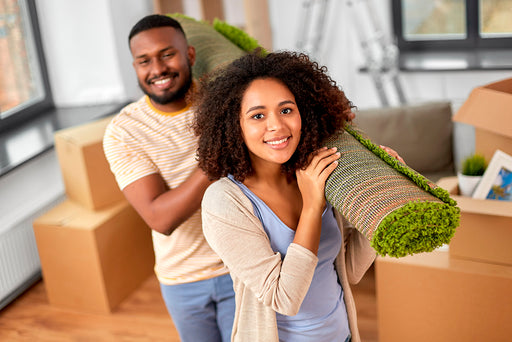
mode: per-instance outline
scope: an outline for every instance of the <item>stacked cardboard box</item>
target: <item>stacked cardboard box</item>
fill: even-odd
[[[489,263],[477,262],[459,258],[451,258],[448,251],[439,250],[431,253],[419,254],[398,259],[389,257],[379,257],[376,262],[376,278],[379,342],[421,342],[434,341],[438,342],[473,341],[509,341],[512,334],[512,326],[510,322],[512,315],[512,297],[510,293],[512,286],[512,267]]]
[[[450,244],[450,256],[512,266],[512,250],[510,246],[512,242],[512,202],[492,200],[481,200],[459,196],[457,182],[455,178],[440,179],[440,185],[449,191],[458,202],[462,212],[461,224]],[[512,106],[512,78],[479,87],[473,90],[467,100],[454,117],[454,121],[466,123],[475,127],[475,151],[482,153],[489,162],[497,149],[512,155],[512,116],[510,115]]]
[[[512,156],[512,118],[511,114],[512,102],[512,78],[503,80],[473,89],[468,98],[457,112],[453,119],[454,121],[472,125],[475,129],[475,150],[485,156],[489,162],[497,148]]]
[[[55,146],[65,186],[66,200],[33,221],[33,226],[41,262],[43,278],[49,302],[53,305],[89,312],[109,313],[125,298],[153,273],[154,257],[151,238],[151,231],[126,200],[117,185],[103,153],[102,140],[106,126],[112,118],[108,118],[55,132]]]
[[[461,222],[447,249],[396,259],[380,256],[376,262],[376,279],[379,323],[379,341],[508,341],[512,335],[512,327],[508,322],[512,316],[512,298],[509,293],[512,286],[512,202],[493,200],[482,200],[459,196],[457,177],[439,179],[438,185],[449,191],[461,210]],[[497,148],[512,155],[512,117],[509,112],[512,107],[512,78],[474,89],[467,100],[454,117],[454,121],[470,124],[475,127],[475,151],[482,153],[489,161]]]
[[[458,204],[461,209],[461,220],[460,225],[450,243],[449,248],[450,257],[460,258],[488,263],[507,265],[512,267],[512,202],[506,201],[474,199],[470,197],[460,196],[458,190],[457,177],[447,177],[440,180],[438,185],[449,191]]]
[[[105,129],[113,117],[108,117],[90,123],[57,131],[54,136],[56,153],[59,161],[67,197],[77,203],[91,210],[101,209],[124,199],[123,195],[116,183],[103,152],[102,141]]]

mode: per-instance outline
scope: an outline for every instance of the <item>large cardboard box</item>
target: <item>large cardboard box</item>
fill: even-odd
[[[117,184],[104,154],[102,143],[103,137],[106,127],[111,120],[112,116],[103,119],[58,131],[54,134],[55,147],[61,170],[67,197],[72,200],[92,210],[104,208],[125,199]]]
[[[109,313],[126,297],[153,273],[154,257],[150,229],[126,201],[121,202],[102,211],[91,211],[69,200],[66,200],[35,220],[33,226],[40,258],[44,283],[50,304],[57,306],[88,312]]]
[[[468,124],[475,127],[475,151],[484,155],[489,162],[497,148],[512,156],[512,78],[510,78],[472,89],[468,98],[453,117],[454,121]]]
[[[460,342],[485,341],[502,342],[509,341],[512,334],[512,297],[510,293],[512,286],[512,267],[450,258],[448,251],[435,251],[401,258],[379,257],[375,261],[379,342]]]
[[[457,177],[447,177],[439,180],[437,184],[448,191],[453,199],[456,200],[461,210],[461,217],[460,226],[457,228],[454,236],[450,242],[449,249],[450,255],[454,257],[470,259],[485,262],[508,265],[512,266],[512,202],[508,201],[475,199],[468,197],[458,195],[458,184]]]

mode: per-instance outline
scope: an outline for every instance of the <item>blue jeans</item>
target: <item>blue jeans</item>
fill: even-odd
[[[175,285],[168,285],[160,284],[162,295],[168,311],[179,334],[182,342],[194,342],[203,341],[214,342],[218,341],[226,342],[230,341],[231,334],[235,310],[235,296],[231,276],[228,274],[222,276],[190,283]]]

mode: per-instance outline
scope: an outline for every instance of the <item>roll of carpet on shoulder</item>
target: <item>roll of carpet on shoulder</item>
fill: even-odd
[[[337,147],[341,154],[338,165],[326,182],[325,192],[327,201],[336,209],[364,235],[369,239],[377,254],[398,257],[424,252],[429,252],[449,242],[453,236],[460,220],[460,210],[447,191],[441,188],[411,168],[392,157],[385,151],[375,144],[360,130],[354,126],[347,125],[345,130],[327,140],[326,145],[330,147]]]

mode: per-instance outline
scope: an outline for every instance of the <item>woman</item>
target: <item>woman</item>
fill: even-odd
[[[324,191],[325,181],[335,168],[340,155],[337,151],[323,147],[322,143],[327,137],[340,131],[351,112],[351,104],[336,84],[326,73],[326,69],[311,61],[306,55],[287,52],[272,53],[264,57],[256,52],[240,58],[201,83],[195,127],[199,140],[199,165],[211,179],[220,179],[208,188],[202,202],[203,230],[207,240],[229,269],[234,282],[236,309],[232,341],[359,341],[355,307],[349,284],[359,281],[376,257],[368,241],[325,202]]]

